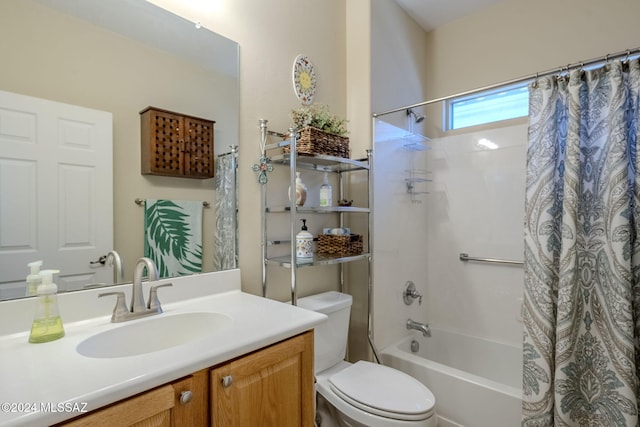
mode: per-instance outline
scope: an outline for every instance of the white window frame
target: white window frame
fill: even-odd
[[[531,81],[524,81],[511,85],[479,92],[470,95],[451,98],[444,103],[444,130],[449,131],[527,116],[528,112],[528,85]],[[460,118],[456,125],[456,115],[464,114],[464,110],[455,109],[466,104],[468,113],[468,119]],[[495,113],[496,107],[502,108],[501,112]],[[481,112],[492,112],[496,114],[481,114]]]

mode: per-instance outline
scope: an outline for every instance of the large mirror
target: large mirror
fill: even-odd
[[[140,112],[150,106],[215,121],[214,141],[216,158],[224,158],[238,142],[239,116],[238,44],[143,0],[3,0],[0,4],[0,53],[3,59],[0,69],[0,91],[66,104],[110,114],[112,121],[112,175],[110,184],[81,200],[112,196],[112,238],[112,247],[97,248],[86,245],[90,255],[82,251],[82,244],[69,248],[83,264],[91,264],[93,269],[112,271],[112,267],[98,262],[110,250],[116,250],[122,261],[124,282],[131,282],[135,261],[144,254],[144,200],[202,201],[202,272],[215,271],[215,247],[234,242],[216,239],[216,203],[221,197],[216,190],[217,178],[199,179],[141,175]],[[4,255],[21,247],[11,247],[11,222],[0,205],[0,300],[25,296],[25,289],[18,286],[30,272],[26,264],[18,266],[21,276],[7,274],[10,259]],[[61,292],[112,283],[106,280],[88,284],[79,274],[76,287],[73,278],[65,281],[69,286],[59,284]],[[3,169],[8,163],[0,158],[0,192],[10,189],[14,193],[13,200],[19,200],[16,183],[6,179]],[[31,200],[33,195],[24,194],[24,205],[41,213],[52,207],[44,200]],[[72,222],[51,211],[55,232],[46,235],[59,236],[58,225]],[[57,261],[43,259],[43,269],[57,269]],[[0,119],[0,137],[11,130],[3,129],[7,122]],[[44,235],[38,232],[33,241],[42,240]]]

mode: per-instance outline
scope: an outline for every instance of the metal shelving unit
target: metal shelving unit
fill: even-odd
[[[268,280],[267,273],[267,265],[289,268],[291,280],[291,303],[297,306],[297,292],[298,288],[297,269],[302,268],[327,265],[340,265],[341,290],[344,286],[344,275],[342,264],[364,260],[368,262],[368,287],[371,283],[371,246],[372,212],[370,208],[373,194],[371,185],[372,181],[371,171],[372,151],[368,150],[366,159],[352,159],[323,155],[304,155],[292,154],[297,152],[297,137],[295,129],[289,129],[289,138],[285,140],[263,145],[263,157],[268,158],[271,164],[286,166],[290,169],[289,180],[290,192],[295,189],[296,171],[306,170],[337,173],[339,177],[339,199],[343,199],[345,192],[344,175],[350,173],[365,173],[368,185],[368,206],[340,206],[320,207],[308,206],[296,207],[295,202],[295,194],[290,194],[288,205],[270,206],[267,201],[268,186],[277,185],[268,183],[262,186],[261,192],[262,208],[262,239],[261,244],[263,264],[262,273],[262,284],[263,296],[267,295]],[[344,227],[345,215],[352,214],[367,214],[367,226],[366,245],[362,254],[345,256],[333,256],[316,253],[312,259],[297,259],[295,253],[295,242],[302,214],[333,214],[339,217],[340,226]],[[289,214],[290,229],[288,238],[276,239],[268,235],[267,218],[271,214]],[[289,255],[270,256],[268,248],[275,245],[289,245]],[[266,124],[268,120],[260,120],[261,134],[262,140],[266,142],[268,134],[283,135],[268,131]],[[290,146],[289,153],[280,153],[267,157],[267,151]]]

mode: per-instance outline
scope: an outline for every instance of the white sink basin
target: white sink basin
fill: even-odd
[[[78,353],[84,356],[94,358],[113,358],[133,356],[162,350],[181,345],[209,336],[227,327],[232,323],[232,319],[224,314],[204,312],[193,312],[195,313],[162,314],[124,324],[116,328],[93,335],[79,343],[76,349]]]

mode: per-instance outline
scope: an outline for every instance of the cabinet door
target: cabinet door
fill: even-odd
[[[185,141],[184,170],[184,176],[206,178],[214,177],[214,122],[186,116],[184,120]]]
[[[209,370],[205,369],[172,384],[174,392],[175,405],[171,412],[172,427],[203,427],[208,425],[208,411],[207,407],[208,401],[208,380]]]
[[[171,409],[174,405],[174,393],[172,385],[166,385],[130,398],[76,419],[66,423],[62,423],[61,426],[68,427],[85,427],[108,426],[131,427],[171,427]]]
[[[141,169],[143,174],[148,174],[174,176],[184,176],[184,140],[183,133],[184,120],[181,115],[162,110],[148,109],[141,114],[141,136],[142,140]]]
[[[314,419],[313,348],[313,332],[310,331],[253,353],[211,370],[211,425],[215,427],[244,426],[278,427],[312,427]]]

